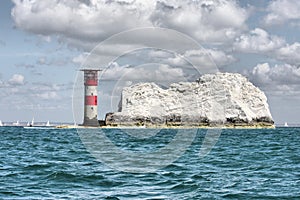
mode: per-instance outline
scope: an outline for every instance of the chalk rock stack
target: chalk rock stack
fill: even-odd
[[[247,126],[258,127],[273,126],[274,122],[271,115],[265,94],[260,89],[256,87],[243,76],[236,73],[218,73],[214,74],[207,74],[202,76],[194,82],[181,82],[171,84],[168,89],[164,89],[153,83],[140,83],[123,89],[120,104],[119,112],[111,113],[107,113],[105,122],[107,126],[146,126],[150,127],[165,126],[202,127],[226,127]]]

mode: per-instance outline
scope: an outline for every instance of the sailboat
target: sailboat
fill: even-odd
[[[285,122],[284,127],[288,127],[289,126],[287,122]]]
[[[51,125],[50,124],[49,119],[46,124],[40,124],[34,125],[34,119],[33,117],[32,121],[29,126],[23,127],[26,129],[52,129],[55,127]]]
[[[34,126],[34,116],[33,118],[30,125],[31,127]]]
[[[19,120],[17,120],[14,124],[13,122],[13,126],[20,126]]]
[[[4,126],[3,125],[2,121],[0,119],[0,127]]]

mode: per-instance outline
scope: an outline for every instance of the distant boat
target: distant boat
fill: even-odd
[[[0,127],[4,125],[3,124],[1,120],[0,121]]]
[[[13,123],[13,126],[20,126],[19,120],[16,121],[18,122]]]
[[[29,125],[30,127],[34,126],[34,116],[30,124]]]
[[[287,122],[285,122],[284,127],[288,127],[289,126]]]
[[[49,126],[47,127],[51,126],[49,120],[48,120],[46,124],[46,126]]]

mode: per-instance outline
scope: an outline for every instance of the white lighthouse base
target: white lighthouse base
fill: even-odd
[[[81,125],[85,126],[98,127],[100,126],[98,120],[99,119],[94,118],[96,119],[89,119],[85,118],[83,124]]]

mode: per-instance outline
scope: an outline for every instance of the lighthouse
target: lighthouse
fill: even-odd
[[[91,69],[82,69],[81,71],[85,72],[84,73],[84,100],[84,115],[83,126],[91,126],[95,127],[99,126],[98,120],[97,117],[97,96],[98,76],[98,72],[101,70]]]

